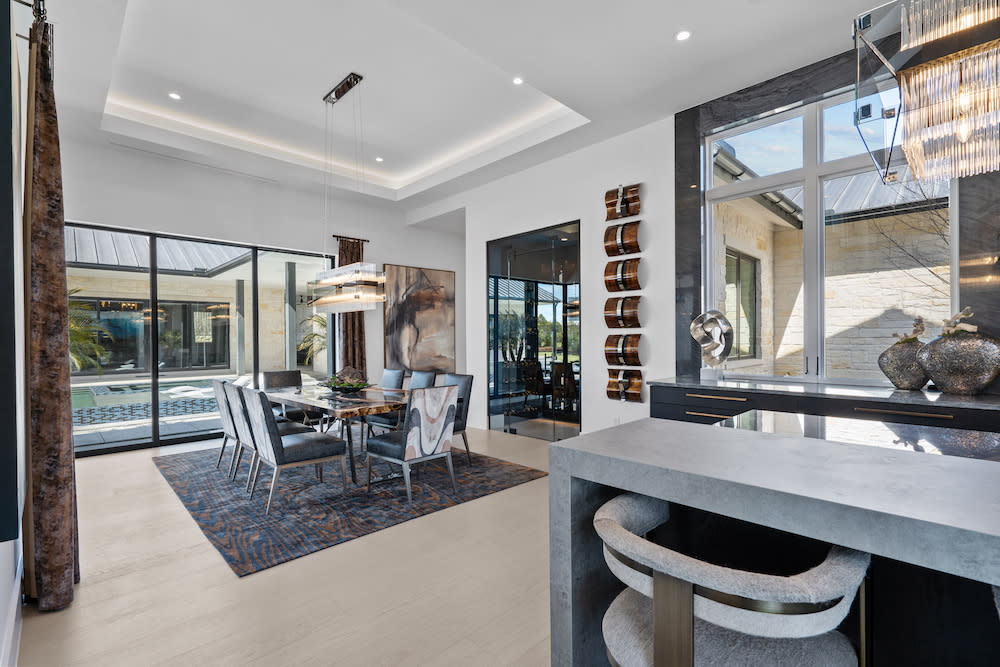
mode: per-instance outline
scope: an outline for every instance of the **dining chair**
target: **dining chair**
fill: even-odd
[[[238,438],[232,416],[228,398],[225,391],[225,383],[221,380],[212,378],[211,383],[217,404],[223,431],[223,436],[222,445],[216,467],[219,468],[229,441],[232,440],[235,448]]]
[[[433,371],[413,371],[410,380],[409,389],[419,389],[431,387],[435,385],[437,373]]]
[[[316,466],[317,475],[322,483],[322,463],[340,458],[343,485],[346,492],[348,482],[346,442],[328,433],[312,432],[281,436],[273,413],[270,408],[270,402],[264,392],[250,388],[242,388],[242,392],[254,437],[258,444],[256,462],[251,471],[250,494],[251,499],[258,481],[262,464],[266,463],[274,469],[265,512],[267,516],[275,495],[281,472],[289,468],[310,465]]]
[[[472,460],[466,432],[466,428],[473,383],[473,375],[448,373],[444,375],[442,381],[442,386],[458,386],[458,397],[457,412],[453,430],[455,434],[460,434],[463,440],[469,464],[472,465]]]
[[[398,410],[377,415],[370,415],[365,418],[369,436],[374,435],[374,428],[381,428],[389,430],[393,430],[399,427],[402,420],[402,412]],[[380,388],[390,390],[398,390],[402,389],[404,378],[404,370],[400,369],[384,369],[380,384]]]
[[[228,401],[229,411],[234,425],[235,439],[235,447],[229,471],[229,477],[235,480],[243,454],[248,450],[251,454],[251,473],[256,464],[257,452],[256,442],[249,419],[243,393],[243,388],[227,382],[222,384]],[[281,436],[315,432],[312,427],[300,423],[287,421],[276,424],[278,432]],[[248,477],[247,488],[249,490],[252,479],[252,475]]]
[[[303,384],[301,370],[279,370],[277,371],[262,371],[260,379],[260,388],[265,391],[287,388],[294,388],[301,389]],[[279,416],[286,419],[303,422],[308,425],[314,420],[319,421],[322,427],[325,416],[323,412],[295,408],[289,409],[282,404],[274,408],[276,418]]]
[[[605,503],[594,516],[593,525],[604,546],[604,558],[611,572],[626,585],[604,614],[602,628],[609,662],[623,666],[665,664],[710,665],[767,665],[777,667],[858,665],[858,659],[850,641],[835,629],[844,621],[864,580],[871,555],[851,549],[827,545],[822,562],[786,577],[723,566],[673,550],[642,537],[669,520],[669,502],[628,492]]]
[[[412,490],[410,478],[411,466],[441,458],[446,460],[453,488],[457,492],[451,453],[452,440],[458,401],[458,386],[442,386],[410,390],[403,429],[382,434],[368,440],[367,477],[367,494],[371,492],[372,476],[372,460],[376,458],[401,466],[407,494],[407,501],[412,505]]]

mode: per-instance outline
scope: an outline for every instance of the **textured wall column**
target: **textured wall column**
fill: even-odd
[[[53,84],[51,52],[52,26],[37,21],[31,32],[31,62],[29,68],[29,143],[27,152],[25,225],[28,245],[30,281],[27,298],[28,320],[28,379],[29,427],[28,431],[29,485],[24,519],[26,588],[29,596],[37,598],[39,610],[59,610],[71,604],[79,574],[75,472],[71,410],[67,291],[59,134]]]

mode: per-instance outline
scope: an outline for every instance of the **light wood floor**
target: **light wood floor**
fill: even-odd
[[[77,462],[81,543],[82,579],[71,609],[43,615],[26,607],[20,651],[20,665],[295,665],[498,664],[545,665],[549,663],[548,482],[545,478],[404,523],[240,579],[205,538],[150,459],[165,450],[149,450],[82,459]],[[468,431],[474,451],[547,470],[547,443],[493,431]]]

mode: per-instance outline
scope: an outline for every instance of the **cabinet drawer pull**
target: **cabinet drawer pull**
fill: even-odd
[[[689,416],[705,417],[710,418],[725,419],[729,419],[732,417],[729,415],[721,415],[709,413],[686,411],[685,414]]]
[[[748,399],[744,397],[733,397],[712,395],[687,393],[685,397],[692,398],[699,398],[719,400],[730,401],[742,402],[746,402]]]
[[[955,419],[953,415],[944,414],[928,413],[894,410],[855,407],[853,411],[874,414],[881,414],[905,416],[936,419],[949,420]]]

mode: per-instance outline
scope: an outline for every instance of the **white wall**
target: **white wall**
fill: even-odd
[[[466,219],[466,297],[467,369],[476,376],[475,397],[470,408],[470,425],[486,429],[487,358],[486,243],[490,240],[579,219],[581,223],[582,371],[582,430],[586,432],[649,416],[648,391],[643,404],[626,404],[606,398],[608,375],[602,347],[609,332],[603,320],[603,306],[608,295],[603,284],[603,272],[608,259],[603,248],[606,212],[603,199],[605,191],[621,184],[642,183],[643,259],[648,273],[643,292],[645,303],[644,323],[645,353],[644,380],[674,376],[674,170],[673,121],[672,117],[408,213],[411,222],[464,207]]]
[[[331,200],[330,225],[326,224],[323,190],[311,191],[166,156],[111,144],[99,139],[64,137],[62,143],[64,194],[67,220],[314,252],[335,253],[334,233],[370,239],[365,252],[366,261],[456,270],[456,362],[459,370],[465,370],[465,318],[464,241],[460,236],[405,226],[402,210],[396,205],[364,200],[358,197]],[[366,339],[368,371],[373,381],[380,379],[384,356],[382,308],[366,313]]]

